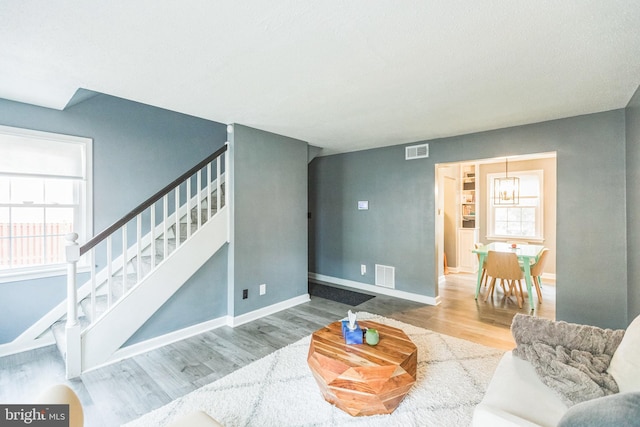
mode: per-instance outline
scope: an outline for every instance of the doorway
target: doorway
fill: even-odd
[[[500,234],[496,231],[495,206],[492,207],[490,197],[491,187],[494,177],[505,173],[505,157],[455,162],[435,165],[436,171],[436,212],[435,231],[438,268],[436,286],[438,298],[441,298],[440,286],[445,286],[447,277],[444,273],[444,255],[445,253],[450,274],[465,274],[472,279],[477,272],[477,258],[471,251],[476,243],[487,244],[496,241],[518,240],[548,247],[551,255],[547,262],[543,276],[543,282],[553,287],[548,291],[555,291],[556,215],[556,152],[508,157],[508,173],[539,173],[541,177],[539,204],[536,215],[540,225],[540,231],[533,236],[513,238]],[[475,182],[474,192],[464,185],[471,176]],[[473,221],[468,220],[472,211]],[[452,227],[450,218],[454,218]],[[555,297],[553,301],[555,313]]]

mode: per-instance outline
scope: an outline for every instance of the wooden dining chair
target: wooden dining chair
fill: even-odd
[[[488,276],[486,272],[486,256],[483,265],[478,267],[478,268],[482,268],[481,279],[480,283],[482,284],[484,281],[484,286],[486,286],[488,281]],[[484,246],[480,243],[475,243],[474,245],[476,250]],[[478,258],[478,262],[480,262],[480,254],[476,254]]]
[[[524,301],[522,286],[522,281],[524,274],[518,262],[516,253],[489,251],[486,258],[487,262],[487,274],[492,277],[485,299],[486,302],[490,294],[493,298],[496,280],[501,279],[500,283],[506,296],[510,296],[513,291],[515,295],[520,309]],[[505,280],[509,286],[508,291],[504,285]]]
[[[541,281],[541,277],[543,273],[549,250],[548,248],[544,248],[541,252],[536,263],[531,265],[530,270],[533,281],[538,297],[538,302],[542,304]]]

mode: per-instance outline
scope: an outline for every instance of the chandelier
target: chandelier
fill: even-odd
[[[508,159],[505,159],[505,177],[501,178],[494,178],[494,205],[515,205],[519,204],[519,177],[508,177]]]

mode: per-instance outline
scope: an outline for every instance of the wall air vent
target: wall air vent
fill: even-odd
[[[395,289],[395,267],[388,266],[376,264],[375,267],[375,285]]]
[[[429,149],[428,144],[423,144],[419,145],[405,147],[405,160],[417,159],[424,158],[429,158]]]

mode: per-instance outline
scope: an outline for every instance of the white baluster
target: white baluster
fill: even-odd
[[[186,202],[187,210],[186,216],[187,220],[187,225],[186,236],[187,240],[190,238],[191,234],[191,226],[192,222],[191,213],[191,177],[187,179],[186,184],[186,188],[187,198]]]
[[[207,217],[206,217],[208,222],[211,218],[211,213],[213,205],[212,201],[211,186],[211,163],[210,161],[207,165]]]
[[[168,249],[168,195],[163,196],[163,238],[164,236],[163,243],[163,260],[167,258],[169,250]]]
[[[217,200],[216,201],[217,210],[218,212],[221,208],[221,160],[219,155],[216,160],[216,175],[217,173],[216,180],[216,196]]]
[[[113,274],[112,255],[112,235],[109,235],[106,240],[107,242],[107,302],[107,308],[110,308],[112,304],[112,278]]]
[[[96,294],[97,290],[96,275],[96,260],[95,247],[90,250],[91,256],[90,254],[91,264],[90,270],[91,282],[91,316],[92,322],[96,317]]]
[[[122,296],[124,296],[126,290],[127,276],[128,254],[128,239],[127,224],[122,225]]]
[[[175,234],[176,249],[180,244],[180,184],[175,189]]]
[[[73,326],[78,323],[77,300],[76,277],[76,273],[77,263],[80,257],[80,250],[77,241],[78,237],[78,233],[70,233],[65,236],[66,242],[65,246],[67,266],[67,319],[66,326]]]
[[[136,218],[136,239],[137,243],[136,266],[136,271],[137,283],[142,279],[142,229],[141,231],[142,223],[142,215],[138,214]]]
[[[76,274],[77,263],[80,257],[80,249],[77,243],[78,233],[70,233],[65,236],[66,242],[65,249],[67,265],[67,321],[65,326],[66,344],[66,377],[69,379],[78,377],[81,373],[81,340],[80,336],[81,330],[78,320],[77,301]]]
[[[156,239],[156,212],[155,210],[156,208],[155,203],[150,206],[150,214],[151,220],[150,218],[151,226],[150,232],[151,258],[151,270],[155,269],[155,263],[156,259],[155,255]]]
[[[202,208],[202,194],[201,190],[202,186],[201,179],[201,171],[200,169],[197,173],[197,180],[196,178],[197,186],[197,222],[198,230],[199,230],[202,224],[202,214],[201,216]]]

